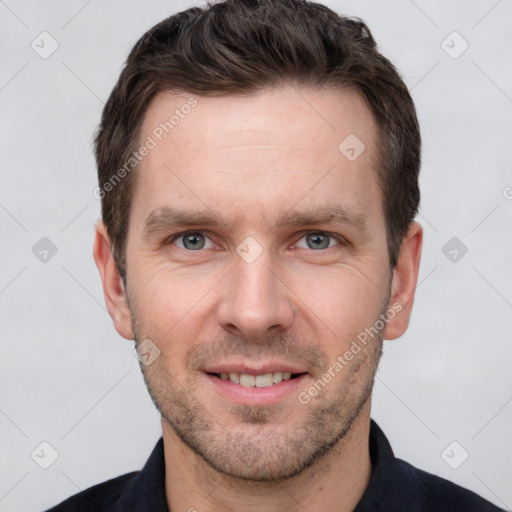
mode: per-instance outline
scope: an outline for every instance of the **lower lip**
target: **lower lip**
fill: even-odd
[[[292,394],[298,395],[308,374],[302,374],[292,379],[284,380],[279,383],[266,387],[246,387],[239,384],[233,383],[229,380],[224,380],[211,374],[204,374],[211,383],[216,391],[228,399],[241,405],[269,405],[278,403],[286,397]]]

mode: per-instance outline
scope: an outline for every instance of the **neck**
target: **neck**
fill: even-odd
[[[170,510],[175,510],[209,512],[239,510],[246,512],[265,510],[269,512],[290,511],[326,512],[330,511],[343,512],[351,512],[360,500],[368,484],[371,473],[371,463],[369,451],[370,401],[369,399],[345,437],[318,461],[299,475],[284,481],[273,483],[253,482],[234,478],[221,474],[212,468],[186,446],[182,442],[167,423],[162,420],[166,474],[165,484],[167,500]]]

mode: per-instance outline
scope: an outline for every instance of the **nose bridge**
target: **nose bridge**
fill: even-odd
[[[220,326],[227,330],[236,330],[248,337],[258,337],[264,335],[267,330],[271,328],[287,329],[291,325],[293,314],[286,289],[276,275],[268,250],[262,252],[255,260],[244,259],[243,255],[237,255],[234,265],[222,294],[222,300],[218,312]]]

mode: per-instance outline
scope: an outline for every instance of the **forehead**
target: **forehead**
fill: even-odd
[[[140,217],[147,217],[154,209],[183,204],[189,207],[220,208],[225,212],[233,211],[237,218],[254,209],[264,213],[267,219],[299,204],[310,205],[340,202],[349,209],[360,211],[374,207],[376,213],[380,213],[380,194],[375,167],[377,162],[377,131],[372,114],[359,94],[349,90],[326,91],[282,87],[247,96],[201,97],[185,93],[160,93],[151,102],[145,116],[140,135],[140,144],[150,140],[152,148],[140,163],[132,209]]]

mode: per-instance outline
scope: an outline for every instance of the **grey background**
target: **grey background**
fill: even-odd
[[[0,291],[1,339],[0,376],[0,511],[38,511],[100,481],[141,468],[160,434],[159,419],[146,391],[131,342],[119,338],[105,309],[100,279],[92,257],[93,228],[101,204],[91,195],[97,181],[90,143],[102,109],[130,49],[142,33],[164,17],[197,3],[189,1],[26,1],[0,0],[0,159],[0,242],[1,254]],[[423,133],[422,208],[418,219],[425,228],[425,241],[414,313],[407,335],[387,344],[376,382],[372,415],[386,432],[398,457],[471,489],[504,508],[512,509],[512,346],[511,342],[512,282],[512,177],[510,161],[512,108],[512,5],[510,1],[330,0],[327,4],[341,13],[360,16],[369,24],[383,52],[398,66],[415,99]],[[49,32],[60,47],[44,60],[30,46],[42,31]],[[46,440],[58,453],[58,459],[45,471],[30,456]],[[48,237],[59,251],[44,264],[31,249],[43,237]],[[455,236],[469,249],[453,263],[441,250]],[[457,31],[470,46],[459,58],[452,58],[465,44],[453,31]],[[461,462],[461,445],[470,457],[456,469],[449,467]]]

